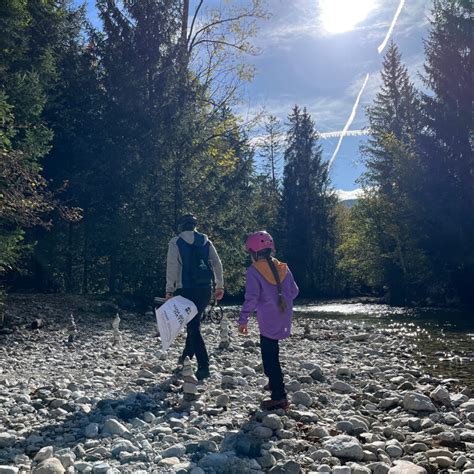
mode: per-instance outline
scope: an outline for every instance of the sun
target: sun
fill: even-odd
[[[329,33],[334,34],[346,32],[354,29],[356,25],[366,19],[369,14],[376,6],[376,0],[319,0],[320,14],[320,20],[325,30]]]

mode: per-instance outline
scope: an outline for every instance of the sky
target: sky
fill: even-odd
[[[266,7],[272,17],[259,23],[259,30],[254,39],[260,53],[246,59],[255,66],[256,72],[254,79],[243,88],[244,101],[237,111],[245,117],[249,117],[263,109],[276,116],[285,124],[293,106],[306,107],[314,120],[317,131],[324,132],[343,131],[368,73],[369,78],[360,98],[360,102],[349,130],[361,129],[367,126],[364,110],[372,101],[380,85],[380,72],[384,51],[380,55],[378,49],[385,38],[399,7],[403,5],[390,37],[396,42],[415,85],[421,85],[418,73],[422,71],[423,57],[423,39],[428,35],[428,17],[432,2],[427,0],[326,0],[266,0]],[[322,139],[324,160],[333,160],[331,168],[331,177],[334,188],[350,192],[360,187],[357,181],[364,169],[358,148],[367,137],[355,136],[344,138],[337,156],[333,157],[339,138]],[[94,23],[98,23],[93,0],[88,0],[88,14]],[[208,0],[214,3],[225,3],[229,0]],[[233,0],[244,5],[249,0]]]

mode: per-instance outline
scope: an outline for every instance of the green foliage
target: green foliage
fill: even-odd
[[[330,186],[328,164],[322,161],[322,152],[312,119],[305,109],[301,111],[296,105],[289,117],[290,128],[288,132],[287,145],[284,156],[285,162],[282,195],[280,240],[284,255],[288,262],[303,293],[313,295],[328,295],[333,291],[334,285],[335,207],[336,199]]]

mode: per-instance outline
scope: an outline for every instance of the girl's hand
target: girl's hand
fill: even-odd
[[[240,324],[239,327],[238,332],[239,330],[239,334],[246,336],[248,335],[248,329],[246,324]]]

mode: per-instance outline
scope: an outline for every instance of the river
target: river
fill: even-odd
[[[387,331],[402,334],[411,342],[417,362],[428,372],[442,378],[458,378],[461,384],[474,387],[474,311],[467,311],[431,308],[412,308],[396,307],[380,304],[356,303],[317,303],[307,302],[295,306],[295,317],[302,317],[346,320],[361,326],[371,325],[380,327]]]

